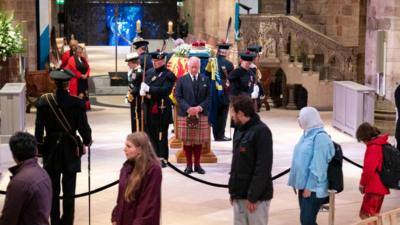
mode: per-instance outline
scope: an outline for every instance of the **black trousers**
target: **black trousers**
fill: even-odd
[[[150,139],[156,153],[159,158],[163,158],[167,160],[168,160],[169,155],[168,138],[168,133],[169,121],[165,121],[165,118],[159,118],[162,116],[159,114],[149,114],[147,119],[146,120],[148,124],[145,124],[145,130]],[[161,133],[161,140],[160,137],[160,131]]]
[[[73,225],[74,217],[74,206],[75,200],[73,196],[75,195],[76,181],[76,173],[56,173],[52,171],[47,171],[51,179],[52,183],[53,192],[51,213],[50,216],[51,221],[51,225]],[[63,213],[60,218],[60,201],[59,197],[61,188],[60,183],[62,183],[63,199]]]
[[[213,126],[213,131],[214,139],[223,139],[225,136],[225,130],[227,119],[229,109],[229,105],[225,105],[227,106],[220,106],[217,111],[217,119],[216,124],[217,125]]]
[[[141,111],[142,107],[140,103],[141,102],[140,97],[141,96],[136,96],[132,102],[130,104],[131,122],[131,129],[132,133],[137,132],[135,131],[140,131],[141,127],[141,117],[142,119]],[[137,123],[139,126],[137,129]],[[137,117],[136,115],[137,112]],[[138,123],[137,122],[138,119]]]

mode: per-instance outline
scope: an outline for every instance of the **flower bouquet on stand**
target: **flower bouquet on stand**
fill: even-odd
[[[23,46],[23,38],[21,32],[20,25],[13,25],[13,15],[8,15],[4,12],[0,12],[0,88],[7,82],[11,81],[18,80],[18,77],[13,77],[19,75],[19,63],[18,58],[14,57],[18,53],[22,53],[24,49]]]

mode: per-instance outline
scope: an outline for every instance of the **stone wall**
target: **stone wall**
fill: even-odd
[[[368,0],[367,5],[368,9],[367,14],[367,26],[365,55],[365,81],[366,85],[376,88],[376,75],[378,71],[377,67],[378,57],[378,31],[387,31],[387,40],[388,46],[387,46],[386,81],[385,98],[389,100],[394,101],[393,95],[396,87],[399,85],[400,81],[400,1],[396,0],[387,0],[383,1],[379,0]]]
[[[228,21],[230,16],[232,19],[232,24],[231,31],[228,39],[232,42],[233,38],[233,28],[234,10],[234,6],[235,0],[223,0],[225,1],[217,0],[184,0],[183,14],[185,15],[189,14],[191,16],[188,18],[189,24],[189,33],[194,35],[200,39],[207,39],[209,38],[217,40],[215,41],[225,38]]]
[[[24,30],[25,28],[24,34],[24,38],[28,40],[26,47],[26,54],[28,58],[28,67],[29,71],[37,70],[37,43],[36,20],[36,0],[0,0],[0,10],[7,12],[14,12],[14,19],[18,22],[27,21],[21,24]]]
[[[260,0],[259,3],[259,10],[261,13],[268,14],[285,14],[286,12],[286,0]]]
[[[357,46],[359,42],[359,25],[360,3],[361,0],[298,0],[296,1],[291,1],[291,10],[293,15],[297,15],[300,19],[315,29],[347,46]],[[287,0],[260,0],[260,12],[270,14],[281,14],[286,13],[286,6]]]

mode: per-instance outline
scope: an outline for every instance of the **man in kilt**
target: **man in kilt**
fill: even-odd
[[[190,57],[188,64],[189,72],[177,81],[176,90],[176,97],[179,107],[177,122],[177,136],[183,143],[183,148],[186,158],[187,166],[184,172],[188,174],[193,173],[193,163],[192,156],[194,156],[194,171],[200,174],[205,174],[204,170],[200,165],[200,160],[202,145],[210,141],[210,129],[208,121],[208,110],[210,90],[210,81],[208,77],[199,73],[200,69],[200,59],[196,57]]]

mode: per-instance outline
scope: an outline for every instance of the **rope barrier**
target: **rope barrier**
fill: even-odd
[[[363,166],[351,160],[343,155],[343,159],[353,165],[362,169],[363,167]]]
[[[185,173],[183,171],[176,167],[172,164],[164,159],[162,159],[168,166],[177,172],[184,176],[201,183],[209,185],[215,187],[224,188],[228,188],[228,185],[222,184],[214,183],[200,179],[198,178]],[[272,177],[272,181],[273,180],[277,179],[286,174],[289,173],[290,169],[291,168],[289,168],[284,171]]]
[[[172,164],[164,159],[162,160],[172,169],[182,175],[198,182],[215,187],[224,188],[228,188],[228,185],[215,183],[204,180],[198,178],[185,173],[183,171],[176,167]],[[75,198],[78,198],[83,197],[97,193],[116,185],[120,182],[117,180],[113,182],[93,190],[89,192],[86,192],[72,196]],[[272,177],[272,181],[273,180],[277,179],[285,175],[290,172],[290,168],[289,168]],[[344,156],[343,155],[343,159],[353,165],[360,168],[363,168],[363,166],[351,160]],[[0,194],[5,195],[7,191],[0,190]],[[63,199],[63,196],[60,196],[60,199]]]

